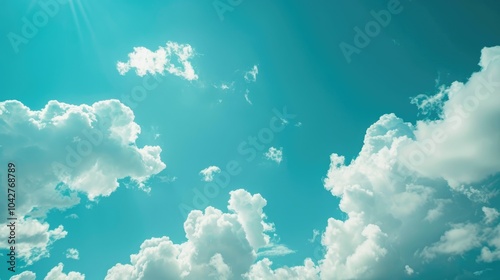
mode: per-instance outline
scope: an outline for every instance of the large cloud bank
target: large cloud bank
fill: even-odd
[[[160,159],[161,147],[154,146],[137,147],[135,142],[140,132],[140,126],[134,122],[134,115],[132,111],[117,100],[107,100],[88,105],[71,105],[52,100],[42,109],[38,111],[32,110],[18,101],[10,101],[0,102],[0,164],[6,167],[9,162],[13,162],[16,166],[17,187],[15,187],[16,195],[16,215],[19,219],[17,233],[19,242],[17,248],[19,257],[29,264],[41,258],[49,255],[48,248],[54,241],[65,237],[67,233],[61,224],[53,230],[44,220],[45,214],[51,209],[67,209],[79,203],[81,194],[87,196],[90,200],[109,195],[119,187],[118,180],[128,177],[140,187],[147,190],[145,183],[149,177],[162,171],[166,166]],[[8,229],[4,222],[0,227],[0,236],[8,236]],[[7,211],[0,211],[0,219],[6,222]],[[8,248],[7,240],[1,239],[0,248]]]

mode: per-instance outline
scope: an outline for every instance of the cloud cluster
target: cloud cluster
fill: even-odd
[[[17,228],[19,256],[29,264],[47,255],[47,248],[56,240],[64,237],[66,233],[62,226],[49,230],[49,225],[42,220],[50,209],[66,210],[80,202],[79,194],[84,194],[91,200],[110,195],[118,186],[118,179],[129,177],[141,187],[147,189],[144,184],[149,177],[162,171],[166,167],[160,158],[161,148],[157,146],[138,147],[135,143],[141,129],[134,121],[133,112],[117,100],[107,100],[88,105],[71,105],[52,100],[42,109],[38,111],[32,110],[18,101],[10,101],[0,102],[0,163],[5,167],[9,161],[15,163],[17,176],[16,199],[16,215],[21,226]],[[6,211],[0,211],[1,221],[6,221]],[[0,231],[4,231],[7,227],[4,222],[0,227]],[[7,248],[6,244],[0,240],[0,247]]]
[[[60,263],[58,265],[51,269],[45,277],[44,280],[83,280],[85,279],[85,275],[77,272],[70,272],[67,274],[63,273],[64,264]],[[36,274],[30,271],[25,271],[17,275],[11,277],[10,280],[35,280],[36,278]]]
[[[79,258],[79,251],[77,249],[73,248],[69,248],[68,250],[67,248],[66,254],[66,258],[71,259],[73,259],[78,260]]]
[[[348,215],[345,220],[330,218],[320,240],[326,255],[316,264],[309,258],[300,266],[271,268],[272,262],[266,258],[254,263],[256,252],[270,244],[269,236],[264,233],[274,228],[264,222],[262,208],[266,202],[258,195],[252,196],[242,189],[232,193],[228,208],[233,213],[225,214],[209,206],[204,212],[192,211],[185,224],[187,242],[176,246],[167,238],[146,240],[138,254],[131,257],[131,264],[123,265],[119,264],[108,271],[108,279],[153,279],[166,276],[170,279],[195,279],[203,274],[210,279],[398,279],[417,276],[424,279],[438,279],[480,276],[494,280],[494,269],[489,264],[500,260],[500,228],[497,196],[500,166],[500,121],[500,47],[482,49],[480,72],[473,74],[466,83],[456,82],[444,88],[422,110],[437,110],[438,119],[420,121],[415,124],[407,123],[393,114],[384,115],[367,129],[362,149],[355,159],[346,164],[344,157],[334,153],[330,158],[331,163],[324,184],[325,188],[340,199],[339,209]]]
[[[274,224],[267,223],[263,208],[266,204],[266,200],[258,194],[252,195],[242,189],[231,192],[228,207],[229,213],[225,213],[212,207],[207,207],[204,212],[197,210],[191,212],[184,224],[187,241],[181,244],[175,244],[168,237],[154,238],[144,241],[138,253],[131,256],[130,264],[117,264],[107,272],[106,280],[121,279],[240,279],[242,274],[247,273],[254,262],[260,249],[273,245],[269,233],[274,231]]]
[[[270,147],[264,154],[264,155],[266,158],[267,159],[275,162],[279,164],[280,164],[283,158],[283,149],[281,148]]]
[[[136,74],[141,77],[147,74],[163,74],[167,72],[173,75],[181,77],[187,80],[197,80],[198,76],[195,72],[190,60],[195,54],[194,49],[188,44],[181,44],[169,41],[167,42],[165,47],[160,46],[157,51],[152,51],[144,47],[134,47],[134,51],[128,55],[129,60],[125,62],[117,62],[117,69],[122,76],[135,67]]]

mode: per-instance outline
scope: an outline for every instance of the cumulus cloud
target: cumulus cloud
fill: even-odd
[[[250,82],[256,82],[258,73],[259,72],[258,67],[257,65],[254,65],[250,71],[245,72],[244,77],[245,81]]]
[[[50,270],[46,277],[45,276],[44,280],[83,280],[85,279],[85,275],[78,272],[70,272],[67,274],[63,273],[63,267],[64,267],[62,263],[59,263],[57,266]]]
[[[456,82],[444,90],[448,100],[441,106],[442,110],[439,119],[432,121],[418,121],[415,128],[415,140],[404,148],[401,155],[411,167],[425,177],[445,179],[449,185],[464,192],[475,192],[470,188],[470,184],[492,175],[500,171],[500,145],[500,122],[494,120],[500,119],[500,100],[499,96],[500,84],[500,57],[499,53],[500,47],[484,48],[481,55],[480,71],[473,74],[466,83]],[[469,163],[471,159],[480,160],[474,164]]]
[[[71,259],[73,259],[78,260],[79,258],[79,251],[77,249],[73,248],[69,248],[68,250],[67,248],[66,254],[66,258]]]
[[[213,181],[214,177],[214,174],[222,172],[221,171],[221,169],[219,167],[215,166],[210,166],[200,171],[200,175],[202,175],[202,180],[206,182],[210,182]]]
[[[12,280],[36,280],[36,274],[30,271],[25,271],[21,273],[13,276],[9,279]]]
[[[266,158],[266,159],[274,161],[279,164],[281,163],[283,156],[283,149],[281,148],[270,147],[266,153],[264,153],[264,155]]]
[[[306,259],[303,266],[289,267],[284,267],[278,268],[274,270],[271,268],[272,262],[266,258],[260,261],[259,261],[251,267],[249,272],[244,275],[244,279],[253,280],[269,279],[278,280],[314,280],[319,279],[318,275],[319,269],[314,263],[311,259]]]
[[[190,212],[184,225],[187,241],[180,244],[174,244],[168,237],[154,238],[144,241],[137,254],[131,255],[129,264],[118,264],[108,270],[106,280],[121,279],[241,279],[241,275],[247,273],[257,257],[260,250],[270,245],[272,241],[267,233],[275,230],[273,224],[267,223],[263,208],[267,203],[265,199],[258,194],[253,195],[241,189],[230,192],[230,199],[228,205],[229,214],[208,206],[204,211],[194,210]]]
[[[324,182],[324,187],[340,200],[339,209],[348,215],[345,220],[330,218],[320,241],[326,253],[316,266],[309,258],[303,265],[291,269],[286,267],[270,269],[271,262],[263,260],[253,265],[247,277],[251,279],[400,279],[418,273],[423,279],[446,278],[471,275],[471,271],[482,271],[484,264],[500,260],[500,226],[497,220],[498,207],[487,207],[486,204],[497,205],[497,194],[500,165],[499,147],[500,91],[500,47],[483,49],[480,63],[481,69],[464,84],[456,82],[442,91],[446,93],[446,99],[439,103],[440,98],[435,98],[432,104],[439,113],[438,119],[421,121],[414,125],[406,122],[392,114],[384,115],[366,131],[364,143],[358,156],[348,164],[341,155],[331,154],[330,167]],[[457,257],[471,260],[459,264],[452,261]]]
[[[165,47],[160,46],[157,51],[152,51],[144,47],[134,47],[134,51],[132,53],[128,54],[129,60],[125,62],[117,62],[117,69],[122,76],[133,68],[134,68],[138,76],[144,76],[147,74],[163,74],[166,72],[183,78],[187,80],[197,80],[198,76],[195,72],[190,60],[195,54],[194,49],[188,44],[181,44],[169,41],[167,42]]]
[[[64,267],[63,263],[59,263],[58,265],[51,269],[45,277],[44,280],[83,280],[85,279],[85,275],[78,272],[70,272],[67,274],[63,273],[62,271]],[[36,279],[36,275],[34,272],[30,271],[25,271],[19,274],[18,274],[11,277],[10,280],[34,280]]]
[[[157,146],[138,147],[135,142],[140,132],[140,126],[134,122],[134,114],[129,108],[116,100],[109,100],[97,102],[92,105],[73,105],[51,100],[41,111],[32,110],[18,101],[11,100],[0,103],[0,161],[6,166],[9,161],[14,161],[18,173],[23,174],[17,178],[17,184],[24,187],[17,189],[16,214],[25,225],[18,228],[18,235],[24,235],[31,238],[19,238],[19,253],[26,258],[28,263],[47,255],[46,250],[52,242],[65,236],[66,231],[60,226],[50,231],[48,223],[36,221],[44,218],[47,212],[52,209],[65,210],[79,203],[79,194],[85,194],[91,201],[103,196],[108,196],[118,188],[118,180],[128,177],[142,189],[147,190],[146,181],[151,177],[164,169],[165,165],[160,158],[161,148]],[[1,221],[6,221],[6,211],[1,211],[0,216]],[[7,229],[3,222],[0,226],[1,231]],[[6,244],[0,242],[0,247],[6,248]]]
[[[405,122],[392,114],[385,115],[367,130],[363,146],[357,158],[347,165],[343,156],[332,154],[330,167],[325,182],[325,188],[340,199],[340,209],[349,215],[346,221],[330,219],[322,240],[327,252],[324,260],[320,262],[322,277],[339,279],[362,278],[401,278],[403,271],[392,271],[389,264],[402,261],[417,266],[423,275],[442,265],[455,256],[465,256],[480,249],[479,263],[498,260],[500,242],[494,238],[498,225],[494,223],[495,210],[483,210],[483,205],[495,197],[498,186],[488,183],[495,181],[500,168],[499,143],[500,81],[500,56],[497,48],[483,48],[481,63],[482,68],[464,84],[456,82],[444,90],[448,99],[442,102],[438,119],[421,121],[414,125]],[[463,267],[448,266],[446,270],[439,270],[440,278],[461,275]],[[472,272],[477,268],[474,257],[468,268]]]
[[[62,225],[60,225],[54,229],[49,229],[49,224],[45,222],[41,222],[37,220],[28,218],[27,220],[18,218],[16,222],[16,253],[18,258],[24,260],[28,266],[44,257],[49,257],[50,255],[49,251],[52,244],[58,240],[66,237],[67,233]],[[10,228],[4,223],[0,228],[0,236],[9,236]],[[0,240],[0,248],[8,248],[12,245],[7,244],[7,239]]]

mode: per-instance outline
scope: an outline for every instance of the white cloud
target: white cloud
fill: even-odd
[[[202,175],[202,180],[206,182],[210,182],[213,181],[214,177],[214,174],[222,172],[221,171],[221,169],[219,167],[215,166],[210,166],[200,171],[200,175]]]
[[[47,223],[36,221],[44,218],[47,212],[52,209],[64,210],[80,203],[79,194],[85,194],[91,201],[103,196],[108,196],[118,188],[118,179],[129,177],[143,189],[147,189],[145,183],[153,175],[163,170],[165,165],[160,158],[161,148],[157,146],[138,147],[135,142],[140,132],[140,127],[134,121],[134,114],[130,109],[116,100],[101,101],[90,105],[72,105],[50,100],[42,110],[34,111],[17,101],[0,101],[0,161],[5,162],[12,159],[24,175],[19,177],[17,183],[23,187],[17,190],[17,194],[24,199],[16,202],[16,214],[21,223],[26,224],[17,229],[20,236],[25,234],[26,238],[18,238],[19,254],[30,263],[48,255],[47,250],[51,243],[65,236],[66,232],[61,226],[51,230]],[[6,221],[6,211],[0,211],[0,220]],[[6,229],[6,223],[1,223],[0,232]],[[6,244],[0,240],[0,248],[7,248]],[[72,142],[74,138],[78,138],[78,142]]]
[[[244,95],[246,102],[250,104],[251,106],[252,104],[252,103],[250,99],[249,98],[249,90],[247,89]]]
[[[485,215],[484,220],[486,224],[490,224],[496,220],[500,215],[500,213],[494,208],[486,207],[482,207],[482,210],[484,214]]]
[[[83,280],[85,279],[85,275],[77,272],[70,272],[67,274],[63,273],[62,271],[64,267],[63,263],[59,263],[59,264],[50,270],[44,279],[45,280]],[[10,280],[34,280],[36,279],[36,275],[34,272],[30,271],[25,271],[21,273],[16,275],[15,275],[10,278]]]
[[[215,85],[214,86],[214,87],[222,90],[225,91],[232,89],[234,89],[234,81],[230,83],[221,83],[219,86]]]
[[[296,252],[283,245],[279,245],[269,244],[268,246],[264,247],[260,250],[258,251],[257,256],[260,257],[280,256],[282,256],[295,253]]]
[[[45,222],[41,222],[37,220],[28,218],[26,220],[18,218],[16,222],[16,253],[18,258],[24,260],[29,266],[42,258],[50,257],[49,249],[54,242],[58,240],[66,237],[67,233],[62,225],[60,225],[54,229],[49,229],[49,224]],[[10,228],[4,223],[0,228],[0,236],[9,236]],[[7,243],[7,239],[2,239],[0,242],[0,248],[9,248],[11,245]]]
[[[274,231],[273,225],[265,221],[265,215],[263,209],[267,202],[263,197],[258,194],[252,195],[245,191],[241,190],[231,191],[228,206],[229,213],[224,213],[212,207],[207,207],[204,212],[194,209],[188,216],[184,224],[187,241],[180,244],[173,243],[168,237],[154,238],[144,241],[139,252],[130,256],[130,264],[118,264],[108,270],[106,280],[118,279],[122,280],[131,279],[241,279],[240,275],[247,273],[256,259],[259,249],[269,247],[271,243],[270,237],[265,233]]]
[[[77,219],[80,217],[76,214],[72,213],[72,214],[65,216],[65,218],[73,219]]]
[[[479,247],[480,243],[479,230],[478,226],[473,224],[454,224],[450,230],[446,231],[439,241],[435,243],[430,246],[423,249],[422,256],[426,259],[431,259],[435,258],[436,254],[456,255],[460,255],[471,250],[471,249]]]
[[[187,80],[197,80],[198,76],[195,72],[190,60],[195,54],[194,49],[188,44],[181,44],[169,41],[165,47],[159,47],[157,51],[152,51],[144,47],[134,47],[134,51],[128,55],[129,59],[127,62],[117,62],[117,69],[122,76],[135,67],[136,74],[141,77],[147,74],[164,74],[165,71],[176,76],[180,76]]]
[[[410,276],[414,274],[414,270],[408,265],[405,265],[405,273]]]
[[[418,121],[414,133],[415,139],[402,150],[400,160],[404,160],[413,169],[425,177],[434,178],[443,178],[454,188],[463,192],[475,192],[469,185],[500,171],[500,145],[500,123],[493,121],[500,119],[500,77],[500,47],[484,48],[482,51],[480,64],[483,68],[478,72],[473,74],[466,83],[456,82],[444,90],[448,100],[442,104],[441,118],[434,121]],[[480,163],[470,163],[471,159],[480,159]],[[477,199],[484,201],[488,196]]]
[[[274,161],[279,164],[281,163],[283,156],[283,149],[281,148],[270,147],[266,153],[264,153],[264,155],[266,158],[266,159]]]
[[[251,267],[249,272],[244,275],[244,279],[253,280],[269,279],[278,280],[317,280],[321,279],[318,277],[319,269],[314,263],[311,259],[306,259],[303,266],[289,267],[282,267],[275,270],[271,269],[272,262],[266,258],[259,261]]]
[[[248,82],[256,82],[258,73],[259,72],[258,67],[257,65],[254,65],[251,70],[247,71],[244,75],[244,79]]]
[[[9,279],[12,280],[36,280],[36,274],[30,271],[25,271],[21,273],[13,276]]]
[[[68,250],[67,248],[66,254],[66,258],[71,259],[73,259],[78,260],[79,258],[79,251],[77,249],[73,248],[69,248]]]
[[[59,263],[57,266],[50,270],[46,277],[45,276],[44,280],[83,280],[85,279],[85,275],[77,272],[73,272],[73,271],[66,274],[62,272],[63,268],[64,267],[62,263]]]
[[[400,261],[421,265],[418,270],[423,278],[433,277],[444,278],[458,275],[464,272],[452,267],[440,271],[449,257],[464,256],[482,247],[478,261],[494,261],[500,258],[500,238],[494,239],[498,227],[490,217],[493,211],[481,211],[485,202],[497,195],[492,183],[500,170],[499,139],[500,85],[500,59],[492,54],[499,50],[483,49],[482,58],[489,57],[491,61],[483,61],[484,68],[480,72],[473,74],[466,84],[454,83],[445,90],[448,100],[443,101],[441,119],[420,121],[415,126],[404,122],[393,114],[385,115],[367,130],[363,146],[357,158],[346,165],[344,157],[332,153],[330,167],[324,186],[340,199],[340,209],[348,215],[347,221],[331,219],[321,241],[327,252],[324,260],[320,261],[322,277],[339,279],[360,278],[401,278],[403,271],[394,271],[391,264]],[[457,112],[462,105],[475,100],[471,96],[476,97],[480,104],[475,110],[469,110],[466,117]],[[416,151],[424,153],[424,160],[416,164]],[[477,267],[473,260],[468,269],[473,272]],[[434,138],[447,138],[442,141],[435,141]],[[440,276],[428,274],[438,271]]]

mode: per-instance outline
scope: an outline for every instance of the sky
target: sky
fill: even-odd
[[[61,0],[5,1],[0,12],[0,74],[0,175],[3,190],[0,214],[0,279],[22,280],[137,279],[327,279],[494,279],[500,271],[500,145],[500,3],[496,1],[419,1],[415,0],[333,1],[319,0],[311,2],[226,0],[205,1],[185,0],[105,1]]]

